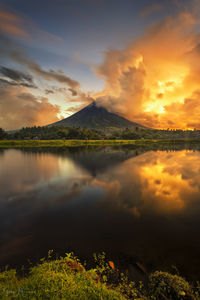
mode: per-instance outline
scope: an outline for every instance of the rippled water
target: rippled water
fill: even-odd
[[[105,251],[111,259],[120,261],[129,268],[139,261],[149,272],[156,269],[172,271],[175,265],[180,273],[192,279],[199,279],[200,271],[200,152],[191,150],[166,151],[157,151],[141,149],[136,149],[132,147],[114,148],[106,148],[86,149],[82,148],[51,150],[19,150],[9,149],[0,151],[0,265],[16,265],[26,263],[28,259],[37,260],[47,254],[48,249],[53,249],[56,253],[61,254],[73,250],[78,255],[84,258],[90,257],[93,252]]]

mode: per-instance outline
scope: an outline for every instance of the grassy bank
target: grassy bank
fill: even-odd
[[[146,145],[153,145],[160,144],[165,145],[170,144],[168,145],[179,144],[200,144],[200,140],[190,140],[192,139],[184,140],[186,139],[180,140],[169,140],[163,139],[157,140],[149,139],[127,140],[65,140],[61,139],[59,140],[0,140],[0,147],[2,148],[6,148],[10,147],[14,148],[35,147],[66,147],[87,146],[109,145],[111,146],[118,145],[137,145],[141,146]]]
[[[55,260],[41,260],[40,264],[32,267],[28,274],[18,276],[16,270],[7,270],[0,273],[0,299],[54,299],[83,300],[108,299],[106,300],[147,299],[200,299],[199,290],[199,283],[195,287],[191,285],[179,276],[163,272],[156,272],[150,275],[145,286],[141,283],[130,282],[116,267],[113,262],[106,263],[102,258],[102,254],[96,261],[96,268],[87,270],[79,261],[79,260],[70,254],[67,254],[66,257]]]

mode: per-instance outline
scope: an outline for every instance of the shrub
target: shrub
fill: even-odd
[[[149,292],[153,297],[155,299],[174,299],[172,300],[181,299],[195,299],[192,293],[189,283],[179,276],[170,274],[166,272],[159,272],[157,271],[150,276],[149,281]]]

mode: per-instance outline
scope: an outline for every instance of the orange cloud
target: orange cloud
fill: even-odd
[[[0,33],[6,36],[13,37],[17,39],[25,39],[34,44],[34,46],[38,46],[38,47],[42,44],[46,46],[46,47],[54,45],[60,45],[61,48],[63,45],[64,40],[59,36],[53,34],[42,29],[29,18],[29,17],[22,15],[16,11],[13,11],[10,7],[1,5],[0,8]]]
[[[23,19],[16,15],[2,8],[0,8],[0,30],[2,33],[10,35],[15,37],[24,39],[29,37],[29,35],[24,28],[24,23]]]
[[[12,86],[2,86],[0,90],[0,109],[1,113],[0,122],[0,126],[8,130],[16,129],[28,126],[40,125],[41,126],[49,124],[59,120],[56,114],[60,113],[60,108],[58,105],[54,105],[49,102],[47,98],[42,98],[38,100],[24,88],[20,87]]]
[[[199,34],[196,31],[198,20],[193,13],[183,11],[174,16],[168,17],[163,21],[157,24],[153,24],[146,32],[123,50],[110,49],[105,52],[104,57],[104,61],[97,69],[97,75],[104,79],[105,83],[105,89],[100,93],[95,95],[97,103],[105,106],[111,111],[117,112],[136,122],[155,128],[179,128],[186,129],[189,125],[198,123],[200,102],[199,92],[200,60]]]

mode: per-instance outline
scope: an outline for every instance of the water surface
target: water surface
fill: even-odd
[[[200,151],[182,149],[175,151],[171,150],[157,151],[142,149],[135,149],[130,147],[114,148],[108,147],[92,149],[81,148],[52,150],[52,149],[17,150],[13,149],[1,150],[0,155],[0,266],[25,264],[28,259],[34,261],[46,255],[48,250],[52,249],[59,254],[63,254],[68,251],[73,251],[83,258],[89,258],[93,252],[105,251],[111,259],[121,262],[134,273],[136,261],[142,263],[148,272],[158,269],[173,271],[173,265],[177,268],[181,274],[191,279],[199,279],[200,271]]]

